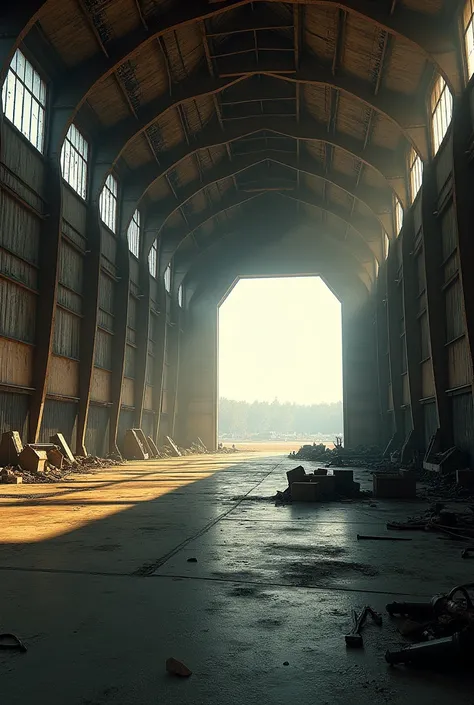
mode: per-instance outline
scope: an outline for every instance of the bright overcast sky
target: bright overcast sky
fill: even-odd
[[[340,304],[321,279],[313,277],[288,278],[241,279],[220,308],[219,323],[219,395],[230,399],[252,401],[271,401],[276,397],[282,402],[287,401],[303,404],[340,401],[342,396],[341,313]]]

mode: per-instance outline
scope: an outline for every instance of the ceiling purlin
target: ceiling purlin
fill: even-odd
[[[215,72],[213,59],[211,53],[206,26],[206,21],[202,19],[199,23],[204,51],[210,76],[215,79],[217,73]],[[214,106],[216,115],[222,132],[224,131],[224,126],[221,108],[218,97],[215,92],[212,97],[213,97]],[[229,142],[227,142],[225,146],[229,162],[232,162],[232,150]],[[237,192],[238,189],[238,182],[234,174],[233,179],[234,187]],[[225,213],[225,217],[227,220],[227,213]]]
[[[332,75],[336,76],[342,62],[347,16],[345,10],[339,9],[337,14],[336,35],[336,42],[335,42],[331,68]],[[327,126],[328,133],[335,134],[336,130],[337,116],[340,92],[336,89],[330,86],[329,90],[330,100],[330,107]],[[325,148],[325,173],[328,174],[332,168],[334,152],[334,147],[327,141]],[[323,201],[327,203],[327,192],[328,182],[324,180],[323,189]],[[323,220],[327,222],[327,212],[323,211]]]
[[[371,78],[374,89],[374,95],[378,95],[383,76],[384,67],[389,58],[391,48],[393,45],[393,36],[387,31],[383,31],[379,36],[379,44],[377,53],[375,59],[375,63]],[[376,113],[374,108],[369,108],[369,113],[365,128],[364,144],[363,149],[365,150],[369,142]],[[363,162],[359,161],[357,165],[357,174],[354,192],[357,193],[365,166]],[[351,219],[356,205],[356,197],[353,196],[351,211]],[[394,12],[397,0],[393,0],[391,7],[390,13]]]

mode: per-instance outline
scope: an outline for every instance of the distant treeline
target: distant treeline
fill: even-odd
[[[342,402],[307,405],[302,405],[290,403],[281,403],[276,399],[272,402],[262,402],[256,401],[252,403],[221,398],[219,405],[219,434],[243,438],[253,437],[257,434],[294,434],[292,433],[314,436],[318,434],[342,434],[343,422]]]

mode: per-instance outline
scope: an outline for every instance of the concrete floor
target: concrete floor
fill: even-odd
[[[128,465],[89,476],[79,476],[59,485],[0,486],[0,630],[17,632],[28,644],[28,653],[0,652],[0,699],[7,704],[89,705],[210,704],[306,705],[429,704],[473,705],[472,677],[389,668],[383,659],[386,647],[401,643],[394,624],[387,618],[382,628],[369,624],[364,633],[365,651],[345,651],[344,634],[350,627],[350,610],[368,604],[381,611],[391,599],[421,599],[472,579],[471,562],[461,560],[459,545],[428,534],[415,533],[410,543],[356,542],[357,533],[384,533],[386,520],[408,517],[427,504],[383,501],[276,507],[268,498],[286,485],[285,471],[296,464],[282,457],[238,456],[198,457]],[[166,675],[163,664],[170,655],[182,660],[195,672],[188,681]],[[358,472],[365,483],[369,474]]]

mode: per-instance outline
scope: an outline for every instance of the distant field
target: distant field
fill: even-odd
[[[298,441],[294,442],[282,441],[246,441],[242,442],[238,441],[233,442],[225,441],[223,445],[230,446],[234,443],[237,449],[244,451],[264,452],[270,454],[275,453],[283,453],[288,454],[293,451],[297,451],[303,445],[307,443],[312,445],[313,441]],[[326,442],[326,446],[330,448],[334,447],[332,443]]]

